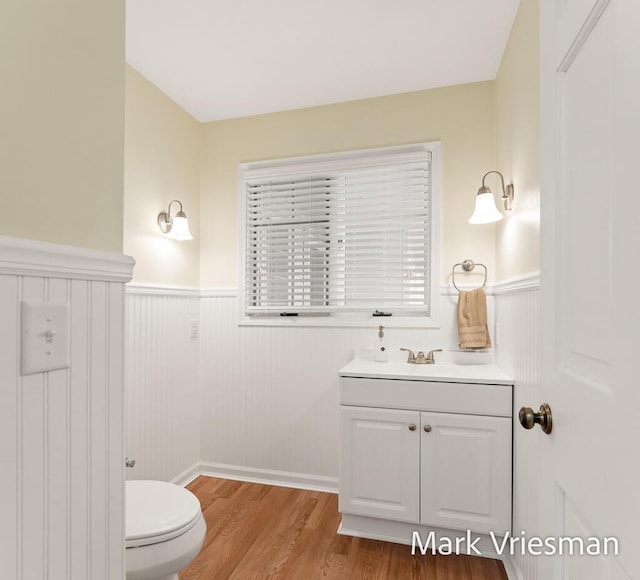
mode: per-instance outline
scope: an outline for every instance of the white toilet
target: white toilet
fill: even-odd
[[[206,532],[206,526],[199,501],[193,493],[177,485],[161,481],[135,480],[126,482],[126,580],[178,580],[178,573],[190,564],[201,550]]]

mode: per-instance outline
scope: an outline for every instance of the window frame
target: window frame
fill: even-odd
[[[238,211],[240,242],[238,303],[239,326],[270,326],[369,327],[373,324],[381,324],[389,328],[440,328],[440,253],[441,191],[440,180],[441,172],[440,141],[431,141],[397,146],[367,149],[240,163],[238,167]],[[247,277],[246,269],[247,233],[246,211],[247,206],[246,183],[251,180],[281,177],[285,175],[305,174],[312,166],[314,171],[333,170],[342,168],[373,167],[388,163],[401,156],[405,158],[414,154],[417,158],[427,153],[431,153],[431,207],[430,258],[431,270],[429,315],[395,315],[388,317],[377,317],[361,312],[332,313],[321,315],[302,314],[292,317],[266,314],[251,315],[247,313],[248,298],[246,289]]]

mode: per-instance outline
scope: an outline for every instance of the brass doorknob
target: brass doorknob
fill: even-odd
[[[526,429],[532,429],[537,423],[546,434],[551,434],[553,424],[552,419],[552,413],[548,404],[545,403],[540,406],[539,412],[535,413],[529,406],[523,406],[519,412],[519,420],[522,426]]]

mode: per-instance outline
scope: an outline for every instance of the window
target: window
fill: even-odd
[[[436,143],[248,164],[243,165],[245,310],[247,315],[336,315],[344,313],[363,313],[370,315],[376,311],[405,316],[431,316],[434,281],[435,198],[434,193]]]

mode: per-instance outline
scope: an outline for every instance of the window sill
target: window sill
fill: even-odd
[[[337,328],[368,328],[381,325],[387,328],[405,328],[436,329],[440,328],[440,323],[428,317],[408,316],[375,317],[351,315],[353,316],[333,316],[317,317],[301,316],[295,317],[263,316],[257,317],[246,316],[239,321],[238,326],[255,327],[261,326],[268,327],[314,327]]]

